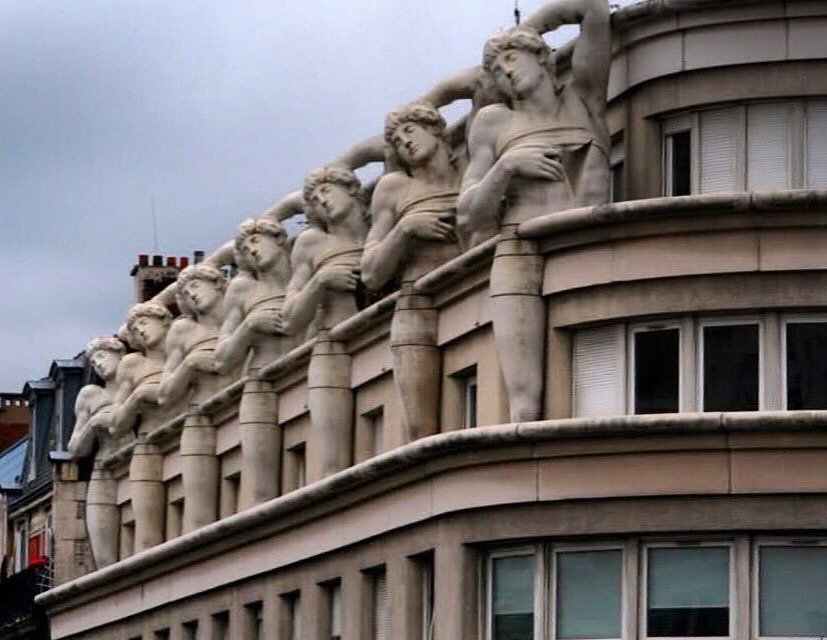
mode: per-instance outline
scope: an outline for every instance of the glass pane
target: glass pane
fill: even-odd
[[[639,414],[679,412],[679,343],[680,333],[678,329],[638,332],[634,334],[635,342],[635,413]]]
[[[798,636],[821,637],[827,636],[827,547],[762,547],[760,553],[759,581],[760,619],[760,635],[793,637]]]
[[[827,409],[827,323],[789,323],[786,330],[787,348],[787,408],[792,410],[801,409]]]
[[[622,552],[618,550],[601,551],[570,552],[557,554],[557,607],[556,636],[561,639],[608,638],[620,638],[621,632]]]
[[[625,162],[619,162],[611,166],[612,186],[612,202],[620,202],[626,200],[625,187]]]
[[[729,548],[707,547],[703,548],[669,548],[648,550],[648,599],[647,628],[649,637],[713,637],[729,635]]]
[[[749,411],[758,409],[759,363],[759,333],[757,324],[746,325],[708,326],[704,328],[704,344],[703,348],[704,360],[704,411]]]
[[[535,560],[533,555],[500,558],[493,560],[493,640],[534,640],[534,570]]]
[[[670,195],[674,196],[689,195],[691,191],[691,135],[690,130],[670,135],[669,140],[671,147],[670,160],[672,165],[669,167],[671,180],[670,189]]]

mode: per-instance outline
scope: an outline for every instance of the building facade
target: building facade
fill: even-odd
[[[325,475],[311,427],[309,369],[317,340],[300,344],[258,371],[255,383],[276,391],[277,454],[267,462],[279,495],[241,510],[242,436],[249,421],[241,407],[254,388],[247,376],[144,434],[140,447],[156,447],[163,490],[163,542],[135,553],[135,483],[128,470],[138,445],[125,446],[102,462],[117,481],[120,561],[65,583],[37,598],[49,613],[53,639],[350,640],[368,639],[483,640],[824,637],[827,631],[827,273],[827,1],[759,2],[689,0],[681,2],[643,2],[614,12],[608,112],[613,203],[554,212],[518,223],[515,238],[539,246],[544,322],[536,350],[543,354],[542,420],[513,422],[494,335],[490,271],[500,236],[485,241],[333,327],[326,336],[347,348],[354,420],[347,468]],[[398,298],[420,295],[432,301],[439,357],[438,434],[409,442],[393,377],[392,318]],[[181,434],[197,414],[214,432],[214,448],[206,454],[215,471],[216,522],[185,531],[187,454]],[[558,59],[561,74],[569,73],[565,49]]]

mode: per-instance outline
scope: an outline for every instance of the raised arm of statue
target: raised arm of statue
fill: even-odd
[[[426,93],[410,102],[424,102],[432,104],[437,108],[448,105],[460,99],[473,99],[478,88],[478,80],[481,69],[478,65],[471,68],[463,70],[445,78]]]
[[[304,202],[301,189],[296,191],[290,192],[264,213],[261,216],[271,217],[278,222],[282,222],[296,215],[301,214],[304,210]]]
[[[396,204],[398,200],[399,180],[396,173],[389,173],[380,179],[374,191],[371,206],[371,216],[372,224],[365,242],[365,248],[361,265],[361,277],[366,286],[371,289],[379,289],[391,279],[405,259],[409,241],[409,237],[404,225],[396,223]]]
[[[114,414],[110,431],[114,435],[121,435],[131,431],[137,419],[139,399],[134,391],[135,385],[135,375],[141,364],[142,355],[135,353],[125,355],[119,366],[115,381],[116,388],[115,395],[115,403],[117,407]]]
[[[333,165],[342,166],[352,170],[362,167],[372,162],[383,162],[385,159],[385,142],[383,136],[379,134],[354,145],[344,153],[329,164]]]
[[[318,274],[314,274],[312,259],[314,248],[318,243],[317,235],[308,230],[299,235],[293,247],[291,254],[292,276],[287,290],[283,314],[284,331],[291,336],[298,333],[312,321],[323,298],[324,288]]]
[[[103,390],[97,385],[87,385],[81,389],[76,400],[75,409],[76,421],[72,436],[68,444],[68,450],[74,458],[83,458],[91,454],[96,437],[95,428],[90,420],[92,413],[92,406],[96,398]]]
[[[546,5],[525,20],[522,26],[533,28],[541,34],[552,31],[565,24],[580,24],[580,36],[577,40],[572,58],[572,85],[591,108],[600,110],[592,115],[598,115],[605,110],[607,85],[611,59],[610,9],[608,0],[557,0]]]
[[[222,325],[215,353],[215,363],[217,371],[223,374],[229,373],[245,359],[251,344],[251,330],[245,322],[243,302],[254,281],[251,276],[245,274],[236,276],[229,284],[225,298],[225,319]]]
[[[190,385],[194,369],[186,365],[186,336],[193,328],[195,323],[191,318],[183,317],[174,321],[167,335],[165,349],[167,355],[162,378],[158,392],[158,400],[160,405],[172,404],[182,397]]]

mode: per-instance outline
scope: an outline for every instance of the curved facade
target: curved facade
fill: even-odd
[[[178,435],[186,418],[179,416],[148,432],[144,443],[162,454],[166,541],[134,555],[134,518],[128,472],[131,444],[102,463],[118,480],[120,561],[47,592],[38,600],[49,609],[53,638],[343,640],[374,638],[456,640],[817,637],[827,635],[827,262],[827,42],[827,3],[817,0],[793,2],[642,2],[614,13],[609,112],[614,203],[552,213],[520,223],[516,234],[540,246],[544,310],[543,421],[509,423],[509,404],[493,336],[489,274],[498,238],[493,238],[419,278],[403,296],[429,296],[437,317],[435,342],[441,356],[438,434],[407,443],[392,374],[391,317],[399,293],[387,297],[331,328],[327,337],[347,346],[354,408],[351,467],[326,476],[310,435],[307,376],[314,341],[304,343],[257,372],[278,394],[278,460],[272,461],[280,496],[239,512],[240,406],[246,378],[200,403],[215,427],[220,519],[182,535],[183,487]]]

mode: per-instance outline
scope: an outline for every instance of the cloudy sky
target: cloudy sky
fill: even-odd
[[[139,254],[154,251],[153,208],[157,222],[157,253],[185,256],[198,248],[209,251],[231,236],[238,221],[260,212],[285,193],[299,187],[305,174],[365,137],[380,132],[385,112],[428,89],[443,75],[478,63],[485,37],[512,24],[513,0],[243,0],[140,0],[2,0],[0,14],[0,391],[19,391],[26,380],[46,375],[52,359],[74,356],[91,337],[118,329],[133,298],[129,271]],[[524,16],[542,5],[542,0],[519,0]],[[554,40],[571,38],[571,29]]]

